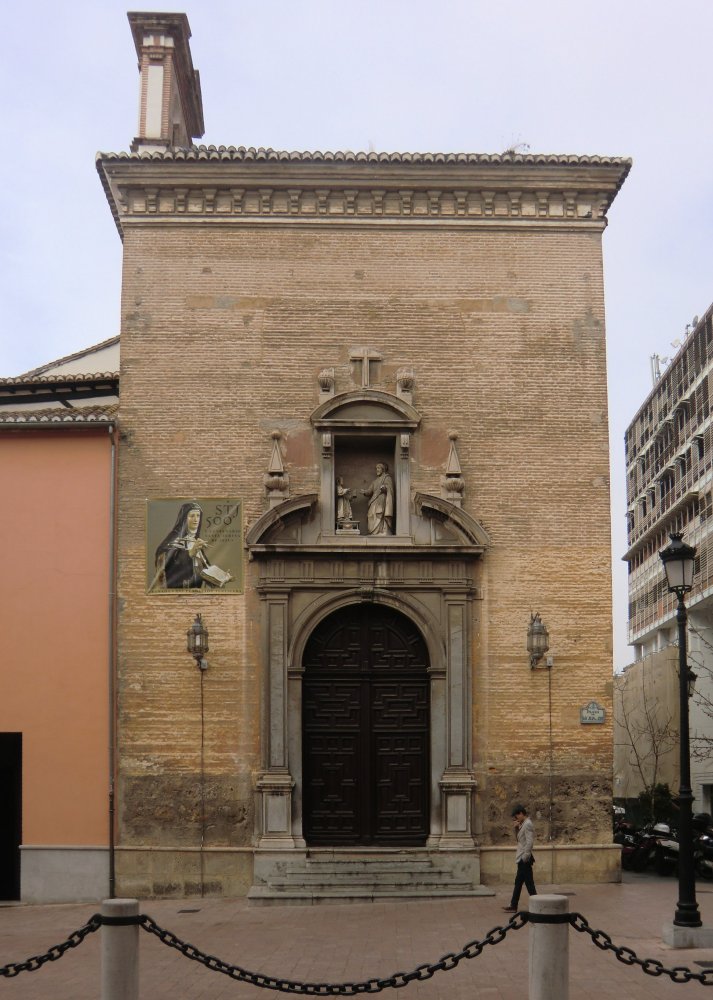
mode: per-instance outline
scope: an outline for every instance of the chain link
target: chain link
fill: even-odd
[[[0,967],[0,977],[10,978],[26,971],[37,971],[46,963],[58,960],[71,948],[75,948],[83,942],[87,936],[98,930],[102,923],[101,914],[94,914],[87,923],[75,931],[63,942],[50,948],[46,953],[32,957],[23,962],[13,963]]]
[[[638,965],[646,975],[657,977],[666,975],[675,983],[686,983],[694,981],[706,986],[713,986],[713,969],[697,973],[683,966],[676,966],[670,969],[666,968],[658,959],[640,959],[631,948],[616,946],[609,935],[600,930],[594,930],[580,913],[570,913],[570,925],[578,932],[588,934],[595,945],[601,950],[613,952],[617,960],[628,966]]]
[[[172,933],[162,928],[150,917],[143,915],[139,918],[142,927],[159,938],[163,943],[212,970],[226,975],[233,979],[262,988],[293,994],[313,996],[353,996],[364,993],[377,993],[389,988],[400,989],[415,981],[426,981],[438,972],[454,970],[463,959],[471,959],[480,955],[486,946],[501,943],[510,931],[522,929],[527,923],[527,914],[517,912],[505,926],[498,926],[489,931],[483,939],[470,942],[458,953],[449,953],[433,964],[423,963],[410,972],[398,972],[386,978],[374,978],[360,982],[335,984],[321,983],[302,983],[252,972],[236,965],[232,965],[201,951],[194,946],[184,942]]]

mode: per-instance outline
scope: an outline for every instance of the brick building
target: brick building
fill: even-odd
[[[670,647],[677,642],[676,597],[668,592],[659,552],[668,545],[670,532],[683,531],[686,542],[698,548],[692,592],[686,599],[689,615],[688,649],[691,665],[697,676],[696,691],[691,700],[692,785],[696,810],[713,810],[713,768],[710,745],[713,734],[713,607],[713,537],[711,533],[713,442],[711,430],[711,374],[713,370],[713,305],[701,319],[695,319],[681,347],[657,380],[627,429],[624,441],[627,475],[627,522],[629,547],[624,557],[629,567],[629,641],[633,645],[638,679],[643,672],[677,671],[677,660]],[[628,771],[626,741],[617,754],[616,772],[621,785],[640,791],[640,781]],[[661,707],[660,720],[671,718],[678,724],[677,681],[671,690],[671,703]],[[678,774],[673,773],[670,784],[677,788]]]
[[[582,156],[299,153],[189,145],[202,134],[202,109],[185,16],[131,14],[142,79],[139,133],[129,153],[101,153],[96,164],[124,246],[118,533],[118,890],[125,894],[248,893],[255,899],[471,891],[512,875],[511,807],[516,799],[527,802],[539,831],[538,871],[541,881],[618,878],[618,850],[611,847],[611,692],[610,547],[602,238],[609,208],[630,167],[628,160]],[[225,585],[167,586],[166,560],[175,546],[196,550],[180,521],[191,506],[212,525],[226,511],[243,516],[242,544],[220,556],[233,578]],[[535,610],[549,628],[553,667],[531,669],[525,637]],[[209,632],[208,670],[197,670],[186,650],[186,631],[199,613]],[[598,725],[583,724],[580,710],[595,703]]]

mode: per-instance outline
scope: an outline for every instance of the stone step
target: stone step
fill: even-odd
[[[367,888],[351,888],[336,887],[320,890],[314,890],[294,888],[281,890],[270,886],[253,886],[248,893],[248,900],[259,905],[294,905],[341,904],[358,903],[397,899],[416,900],[443,898],[460,898],[494,896],[495,891],[484,886],[465,888],[414,887],[408,890],[403,886],[397,889]]]
[[[308,871],[335,873],[368,871],[376,873],[398,871],[416,873],[436,870],[432,861],[388,860],[340,860],[332,858],[318,859],[307,858],[305,861],[289,862],[285,866],[285,871],[303,872]]]
[[[273,875],[268,884],[272,886],[292,886],[296,885],[334,887],[373,886],[383,887],[404,886],[419,886],[423,887],[444,885],[449,887],[454,886],[470,887],[471,883],[464,879],[458,879],[450,872],[441,871],[423,872],[414,877],[412,873],[386,872],[376,879],[373,873],[365,872],[335,873],[334,877],[328,877],[328,873],[308,872],[285,873],[282,877]]]
[[[300,856],[277,858],[261,868],[247,897],[256,904],[308,905],[317,903],[366,902],[382,899],[421,899],[492,896],[494,891],[474,884],[472,865],[444,858],[441,853],[418,849],[388,851],[373,849],[312,849]]]

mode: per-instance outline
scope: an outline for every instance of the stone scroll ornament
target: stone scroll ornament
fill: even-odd
[[[386,464],[378,463],[376,467],[376,477],[368,489],[361,491],[363,495],[369,498],[367,517],[368,533],[372,535],[394,534],[394,488],[393,481]]]

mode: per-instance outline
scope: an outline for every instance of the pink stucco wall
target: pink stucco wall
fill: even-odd
[[[0,602],[3,624],[0,645],[0,731],[23,733],[23,843],[29,845],[106,845],[108,841],[108,644],[110,573],[110,436],[105,427],[100,431],[3,433],[0,437],[0,533],[1,545]]]

